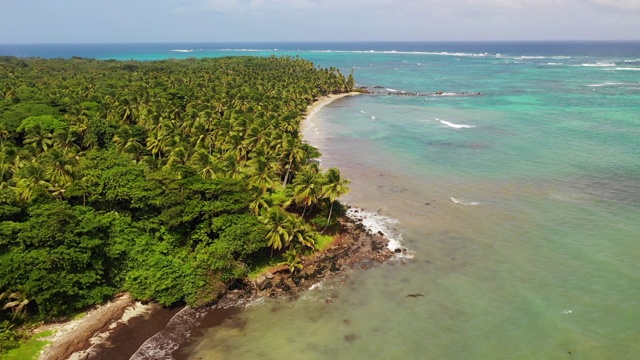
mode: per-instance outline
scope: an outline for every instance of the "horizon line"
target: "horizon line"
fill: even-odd
[[[110,42],[33,42],[11,43],[0,43],[0,46],[5,45],[123,45],[128,44],[132,45],[149,44],[299,44],[304,43],[309,44],[338,43],[437,43],[617,43],[629,43],[640,42],[640,39],[543,39],[541,40],[530,39],[526,40],[316,40],[304,41],[300,40],[296,41],[292,40],[274,40],[264,41],[266,40],[250,41],[245,40],[239,41],[148,41],[144,42],[138,41]]]

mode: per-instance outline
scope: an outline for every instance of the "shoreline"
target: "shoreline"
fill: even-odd
[[[283,298],[294,300],[317,284],[330,276],[340,274],[357,267],[363,269],[389,262],[401,249],[389,249],[390,239],[381,232],[375,233],[366,228],[361,219],[354,217],[344,216],[339,219],[341,229],[328,249],[301,258],[303,268],[292,274],[286,266],[272,267],[255,280],[247,278],[238,280],[235,286],[227,289],[214,304],[204,307],[204,311],[221,311],[221,309],[240,309],[253,302],[263,298]],[[154,333],[141,339],[140,330],[134,332],[129,323],[134,321],[139,329],[149,326],[144,322],[161,314],[167,315],[167,310],[156,304],[144,304],[133,301],[128,294],[124,294],[105,304],[96,307],[89,311],[85,317],[64,323],[43,325],[38,331],[54,329],[58,331],[51,339],[52,343],[46,346],[38,359],[43,360],[72,359],[96,359],[107,358],[114,340],[128,339],[130,356],[139,352],[150,339],[161,334],[170,322],[172,316],[155,325],[160,329]],[[322,108],[336,100],[350,96],[362,95],[358,92],[342,93],[322,97],[309,106],[300,124],[300,133],[304,141],[309,141],[308,136],[302,135],[309,131],[313,118]],[[172,315],[176,313],[189,307],[175,308]],[[222,320],[231,313],[227,311],[221,314]],[[325,303],[330,304],[332,299],[327,298]]]
[[[308,106],[306,113],[300,123],[300,128],[299,133],[303,141],[308,143],[317,148],[319,147],[311,143],[317,140],[316,135],[318,130],[315,126],[313,119],[321,109],[335,101],[346,97],[353,96],[364,95],[360,92],[348,92],[350,93],[335,94],[331,94],[320,98],[312,104]]]

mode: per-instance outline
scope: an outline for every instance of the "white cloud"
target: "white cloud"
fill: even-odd
[[[590,0],[591,3],[619,10],[623,10],[640,11],[640,0]]]
[[[238,8],[240,4],[238,0],[204,0],[201,6],[202,10],[216,12],[228,12],[234,10]]]
[[[200,7],[204,11],[221,12],[243,12],[255,10],[286,9],[286,10],[305,9],[320,5],[318,1],[306,0],[203,0]]]

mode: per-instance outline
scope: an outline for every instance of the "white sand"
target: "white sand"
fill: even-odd
[[[358,92],[351,92],[349,93],[329,95],[321,98],[308,107],[306,116],[301,123],[301,132],[303,139],[315,147],[319,147],[319,134],[318,123],[313,120],[315,116],[322,108],[336,100],[349,96],[362,95]]]

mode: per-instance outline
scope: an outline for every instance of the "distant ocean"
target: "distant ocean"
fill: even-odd
[[[359,85],[378,86],[379,95],[348,97],[331,103],[310,120],[308,138],[323,152],[322,167],[337,166],[351,181],[352,192],[344,201],[367,211],[369,221],[410,250],[416,258],[406,264],[390,264],[367,270],[353,270],[348,277],[322,283],[294,303],[270,299],[241,311],[216,327],[195,327],[179,344],[149,343],[157,349],[179,346],[174,358],[192,359],[636,359],[640,353],[640,42],[627,42],[475,43],[136,44],[114,45],[0,45],[1,55],[147,60],[192,57],[292,55],[308,59],[320,66],[338,68],[346,74],[352,71]],[[425,96],[396,96],[402,92],[421,93]],[[459,96],[463,93],[481,93],[477,96]],[[419,292],[423,297],[406,297]]]

